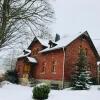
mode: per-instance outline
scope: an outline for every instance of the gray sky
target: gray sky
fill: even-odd
[[[52,26],[52,33],[58,33],[63,36],[64,35],[68,35],[66,36],[77,34],[81,32],[83,32],[87,30],[91,36],[92,37],[93,41],[97,48],[100,53],[100,40],[93,40],[95,39],[100,39],[100,0],[49,0],[52,1],[53,7],[54,7],[56,20],[54,24]],[[1,60],[2,60],[4,59],[1,59],[0,62],[0,66],[2,67],[3,63]],[[3,52],[3,55],[5,58],[4,54],[6,54],[6,52]],[[1,54],[2,56],[2,53]]]
[[[65,34],[69,35],[69,34],[71,35],[76,34],[80,32],[83,32],[87,30],[92,38],[93,39],[100,39],[100,0],[52,0],[53,8],[54,6],[56,20],[54,24],[52,26],[52,30],[54,33],[58,33],[62,35]],[[100,48],[99,43],[100,45],[100,40],[94,40],[94,41]]]

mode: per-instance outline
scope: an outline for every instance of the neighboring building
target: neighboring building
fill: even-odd
[[[91,74],[94,79],[97,79],[97,62],[99,58],[98,52],[97,51],[87,31],[77,36],[71,37],[65,37],[61,39],[60,38],[56,39],[56,42],[48,41],[49,40],[44,40],[35,37],[34,39],[28,48],[29,50],[24,51],[24,55],[20,56],[17,61],[16,68],[19,74],[19,77],[22,81],[24,78],[28,80],[28,78],[33,78],[38,81],[42,82],[46,82],[50,84],[52,86],[57,86],[60,88],[64,88],[64,86],[68,86],[70,85],[72,73],[73,73],[75,69],[75,65],[77,61],[80,50],[80,48],[84,48],[84,50],[86,53],[88,59],[89,65],[87,69],[91,71]]]

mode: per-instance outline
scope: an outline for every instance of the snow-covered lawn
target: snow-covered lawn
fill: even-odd
[[[100,87],[100,86],[96,86],[92,86],[90,90],[82,90],[78,91],[77,89],[77,91],[68,89],[60,90],[51,90],[51,92],[50,92],[48,100],[100,100],[100,90],[98,90],[98,87]],[[0,88],[0,100],[33,100],[32,97],[32,88],[30,87],[18,85],[12,84],[4,84],[6,85],[2,85],[4,86]]]

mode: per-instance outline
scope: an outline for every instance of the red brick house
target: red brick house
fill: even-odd
[[[57,87],[62,88],[65,86],[69,86],[70,82],[71,82],[71,78],[72,74],[73,73],[75,69],[75,65],[78,57],[79,52],[81,47],[84,48],[85,51],[88,59],[89,65],[87,69],[90,70],[91,70],[91,74],[93,78],[97,78],[97,63],[99,56],[97,51],[87,31],[79,35],[71,37],[65,37],[61,39],[58,41],[54,42],[46,40],[45,41],[39,38],[34,38],[34,39],[28,48],[29,50],[24,51],[24,55],[20,56],[17,61],[16,68],[19,74],[19,78],[22,79],[24,78],[28,80],[28,78],[33,78],[38,81],[46,82],[52,85],[59,86]]]

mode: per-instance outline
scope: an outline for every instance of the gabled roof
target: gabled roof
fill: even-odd
[[[42,39],[38,37],[35,37],[29,46],[28,49],[30,49],[30,48],[33,44],[35,42],[39,41],[40,42],[42,46],[48,47],[49,45],[48,46],[49,40],[45,39]]]
[[[26,49],[26,50],[23,51],[26,53],[21,55],[17,58],[27,58],[28,62],[33,63],[37,63],[36,59],[32,57],[29,57],[30,53],[31,55],[31,50]]]
[[[98,57],[99,56],[97,51],[89,35],[87,31],[83,32],[85,33],[80,33],[72,36],[66,37],[63,38],[56,42],[57,45],[55,47],[51,48],[49,48],[49,47],[41,51],[40,52],[40,53],[45,52],[46,52],[59,49],[63,48],[67,46],[75,40],[81,36],[84,36],[82,35],[86,36],[89,41],[90,45],[93,49],[96,56]]]
[[[45,39],[38,38],[39,42],[44,46],[48,47],[49,45],[48,46],[49,40]]]
[[[75,34],[75,35],[61,38],[60,40],[56,42],[57,44],[58,45],[52,48],[49,48],[49,47],[39,52],[45,52],[54,50],[66,47],[68,45],[72,42],[79,37],[84,34],[86,34],[86,32],[79,34]]]

